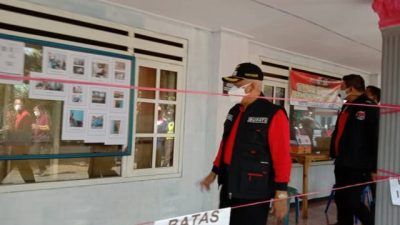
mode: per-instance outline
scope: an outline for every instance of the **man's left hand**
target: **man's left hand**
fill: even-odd
[[[288,196],[286,191],[277,191],[275,195],[275,198],[273,202],[273,208],[275,215],[275,217],[279,220],[281,220],[286,216],[288,208],[287,203],[287,196]],[[280,198],[280,197],[282,194],[286,196],[286,198]]]

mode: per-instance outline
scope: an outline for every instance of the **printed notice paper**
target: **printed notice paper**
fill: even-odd
[[[390,189],[392,200],[393,205],[397,205],[400,206],[400,179],[392,178],[390,180]]]
[[[162,220],[157,221],[153,224],[156,225],[185,225],[183,224],[192,225],[199,225],[203,224],[214,225],[229,225],[230,219],[230,214],[231,208],[223,208],[223,209],[208,211],[179,217]]]

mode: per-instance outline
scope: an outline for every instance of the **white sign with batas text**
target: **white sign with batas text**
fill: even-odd
[[[157,221],[153,224],[156,225],[229,225],[231,208],[223,208],[223,209],[208,211],[179,217],[162,220]]]

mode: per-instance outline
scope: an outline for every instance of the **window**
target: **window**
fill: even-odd
[[[67,89],[70,85],[62,82],[42,81],[16,81],[4,79],[0,81],[0,158],[13,160],[0,160],[0,184],[9,184],[41,182],[63,180],[71,180],[115,176],[121,176],[121,157],[86,158],[90,155],[93,156],[97,154],[104,156],[122,155],[127,148],[127,144],[112,143],[88,142],[80,135],[80,139],[72,139],[63,137],[63,128],[66,121],[70,126],[72,122],[76,127],[83,127],[84,123],[82,118],[78,115],[66,117],[63,113],[68,105],[70,95],[66,95],[60,100],[49,98],[57,96],[56,91],[68,93]],[[22,76],[33,76],[33,73],[43,73],[54,74],[49,71],[50,66],[62,70],[68,70],[66,64],[71,66],[76,64],[68,64],[67,54],[52,58],[48,53],[49,63],[46,68],[44,53],[53,43],[40,41],[32,39],[26,39],[26,43],[17,47],[12,47],[13,42],[5,39],[0,39],[2,44],[2,54],[7,54],[3,62],[12,62],[13,56],[20,55],[12,52],[19,50],[24,63],[21,67]],[[74,88],[81,87],[70,93],[76,93],[80,101],[86,101],[83,92],[84,85],[74,85]],[[31,90],[47,91],[48,97],[38,97]],[[67,45],[57,45],[61,47],[53,50],[64,53]],[[79,109],[84,113],[88,110],[87,105],[83,104]],[[71,54],[82,54],[86,56],[84,52],[70,51]],[[92,123],[87,122],[87,126],[100,126]],[[87,69],[83,64],[78,63],[80,68]],[[51,60],[57,61],[57,65],[50,64]],[[28,157],[44,158],[46,159],[27,159]],[[114,97],[122,97],[119,91]],[[104,119],[100,125],[106,127]],[[130,95],[129,91],[122,96]],[[125,63],[123,67],[130,68]],[[122,125],[118,124],[118,131]],[[111,125],[108,130],[113,130]],[[49,94],[50,90],[54,96]],[[97,51],[92,50],[93,54]]]
[[[263,83],[263,92],[265,96],[270,98],[272,99],[268,99],[275,104],[285,108],[285,109],[288,113],[288,107],[289,106],[288,101],[282,100],[287,98],[288,96],[288,82],[287,80],[265,77]]]
[[[37,183],[57,181],[61,181],[78,180],[94,178],[114,177],[121,176],[121,157],[96,157],[94,158],[78,158],[64,159],[16,160],[4,160],[0,161],[0,186],[5,185],[29,183]]]
[[[136,93],[135,130],[135,146],[133,152],[133,166],[132,164],[133,174],[144,175],[172,173],[178,172],[180,151],[179,148],[180,120],[183,94],[168,91],[168,89],[181,89],[183,80],[182,73],[182,67],[170,64],[162,63],[146,60],[137,60],[137,71],[136,82],[140,88]],[[145,88],[151,88],[146,90]]]
[[[183,96],[174,92],[146,90],[130,95],[130,101],[124,98],[130,94],[120,89],[106,91],[107,87],[103,88],[67,85],[54,82],[37,82],[37,88],[45,88],[51,86],[56,89],[70,89],[74,94],[68,96],[68,101],[81,103],[84,108],[87,102],[100,107],[105,101],[115,109],[108,119],[104,116],[101,107],[97,108],[98,112],[87,115],[83,122],[82,111],[75,109],[64,110],[65,106],[62,100],[40,100],[29,97],[29,89],[31,85],[28,81],[17,84],[0,84],[0,159],[0,184],[14,184],[28,182],[37,182],[58,181],[117,176],[130,177],[128,176],[178,173],[180,168],[180,122]],[[140,73],[137,66],[136,78],[132,73],[132,80],[139,86],[172,89],[181,88],[184,81],[182,69],[186,63],[187,47],[187,40],[92,18],[88,19],[79,15],[65,12],[60,16],[60,11],[32,4],[12,2],[4,4],[11,5],[3,13],[9,26],[5,27],[0,34],[0,38],[8,39],[17,33],[20,43],[35,37],[36,41],[31,43],[25,42],[25,58],[24,77],[31,72],[42,73],[47,66],[41,66],[47,53],[41,43],[50,42],[54,44],[53,49],[66,44],[78,49],[92,50],[88,54],[95,54],[100,51],[105,52],[107,57],[121,56],[126,60],[131,60],[133,55],[155,61],[144,61]],[[39,138],[45,139],[45,144],[26,146],[15,152],[16,148],[4,143],[9,141],[9,133],[6,128],[15,123],[14,98],[22,98],[33,119],[35,119],[33,107],[41,105],[49,123],[48,135],[38,135]],[[106,147],[100,143],[88,143],[78,140],[63,140],[63,120],[69,121],[72,127],[76,128],[86,124],[97,134],[105,119],[109,120],[105,131],[111,134]],[[124,66],[116,61],[108,66],[102,64],[101,57],[96,65],[85,65],[81,58],[67,59],[74,65],[71,71],[76,74],[86,71],[96,71],[96,77],[99,81],[104,75],[102,71],[109,69],[121,85],[130,85],[125,79]],[[129,126],[132,129],[127,136],[132,138],[127,145],[119,142],[124,138],[115,134]],[[17,13],[19,19],[16,25],[14,19]],[[0,70],[6,63],[0,61]],[[87,98],[82,95],[82,91],[87,92]],[[0,59],[4,58],[0,47]],[[129,107],[130,113],[123,111]],[[127,116],[115,116],[119,113]],[[60,19],[65,25],[60,26]],[[76,132],[70,132],[72,137]],[[133,151],[135,145],[137,152]],[[125,102],[131,103],[131,107]],[[30,12],[41,12],[40,14]]]

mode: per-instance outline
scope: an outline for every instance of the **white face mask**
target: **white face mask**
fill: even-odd
[[[246,94],[245,89],[245,87],[251,84],[247,84],[240,87],[233,86],[228,92],[229,98],[232,103],[236,104],[241,103],[241,102],[243,98]]]
[[[20,105],[14,105],[15,112],[16,111],[20,111],[22,108],[22,106]]]
[[[338,93],[341,99],[344,100],[346,99],[348,95],[347,92],[348,89],[343,89],[345,90],[339,90],[339,93]]]
[[[40,111],[34,111],[34,115],[37,117],[41,116],[40,115]]]

